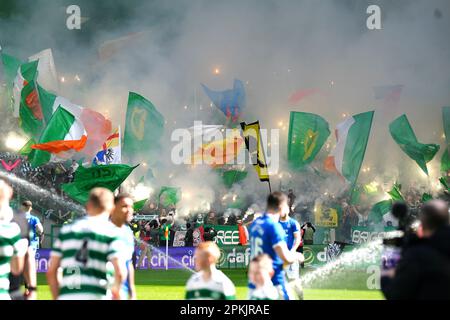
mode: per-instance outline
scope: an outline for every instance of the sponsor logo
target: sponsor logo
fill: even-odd
[[[218,230],[216,238],[216,243],[220,245],[238,245],[239,243],[239,231],[237,230]]]
[[[219,261],[219,266],[226,267],[245,267],[249,265],[250,259],[250,246],[245,248],[221,249],[221,255]]]
[[[361,244],[381,239],[384,237],[385,233],[384,231],[379,232],[362,230],[353,230],[352,235],[352,242],[355,244]]]

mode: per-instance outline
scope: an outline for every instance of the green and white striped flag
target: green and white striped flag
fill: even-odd
[[[325,169],[329,171],[333,171],[338,173],[350,183],[354,184],[356,182],[364,157],[371,129],[374,111],[361,113],[348,118],[343,122],[337,125],[335,133],[336,133],[336,145],[330,156],[325,161]]]
[[[38,61],[34,61],[26,63],[22,63],[17,59],[11,56],[2,53],[2,59],[4,67],[7,84],[7,88],[9,88],[9,93],[11,97],[13,113],[14,117],[19,117],[19,112],[22,94],[22,90],[30,83],[34,81],[37,76]]]

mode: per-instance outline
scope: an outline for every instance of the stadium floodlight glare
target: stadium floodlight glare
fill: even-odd
[[[146,186],[141,183],[139,183],[133,190],[131,193],[131,194],[135,200],[140,200],[149,198],[150,196],[153,192],[154,191],[153,188]]]
[[[14,132],[10,132],[7,136],[5,140],[5,146],[12,151],[18,151],[24,146],[27,141],[27,139],[22,136],[21,136]]]

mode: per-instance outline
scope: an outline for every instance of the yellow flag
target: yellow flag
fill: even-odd
[[[260,181],[269,181],[269,176],[268,169],[261,140],[260,133],[260,128],[259,121],[258,121],[248,124],[244,122],[241,123],[241,127],[242,129],[246,147],[251,157],[253,165],[259,177]]]

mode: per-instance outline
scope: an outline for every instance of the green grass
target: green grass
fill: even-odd
[[[140,270],[136,272],[136,283],[138,300],[179,300],[184,299],[185,285],[191,273],[183,270]],[[383,299],[381,292],[378,290],[371,290],[365,289],[365,276],[364,272],[352,271],[340,275],[331,277],[328,281],[323,281],[317,288],[311,289],[305,289],[304,296],[305,300],[376,300]],[[231,269],[229,270],[223,270],[230,278],[236,286],[237,294],[237,299],[245,299],[247,295],[247,281],[246,270],[242,269]],[[38,274],[38,290],[39,299],[44,300],[52,299],[50,293],[44,274]]]

